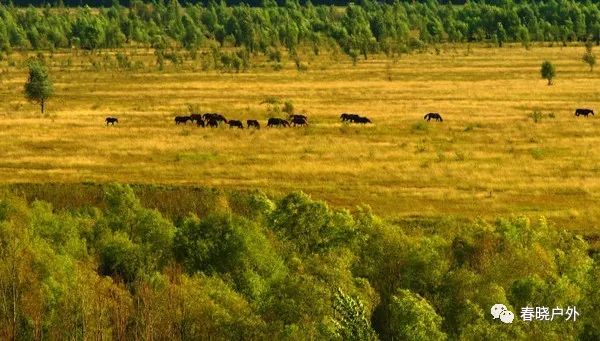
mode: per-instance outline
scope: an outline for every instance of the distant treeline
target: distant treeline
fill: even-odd
[[[391,4],[368,1],[341,7],[307,4],[289,1],[281,7],[273,0],[264,0],[263,7],[250,7],[246,5],[229,6],[212,2],[207,5],[181,5],[175,0],[166,2],[146,3],[136,0],[127,7],[116,5],[106,8],[91,9],[85,6],[70,10],[64,7],[28,7],[0,6],[0,49],[8,50],[12,48],[43,49],[74,47],[86,49],[113,48],[131,44],[140,44],[160,49],[183,47],[190,50],[206,47],[230,46],[243,48],[250,53],[271,53],[282,47],[294,53],[299,46],[308,47],[317,55],[322,48],[338,48],[354,58],[378,52],[399,53],[442,42],[492,42],[501,46],[505,42],[519,41],[526,45],[531,41],[565,42],[592,39],[600,43],[600,4],[567,0],[557,1],[515,3],[507,1],[497,5],[471,2],[461,6],[442,4],[432,1],[426,3],[396,2]]]
[[[130,6],[133,0],[54,0],[50,1],[40,0],[12,0],[12,3],[17,6],[42,6],[49,4],[58,6],[77,7],[86,5],[92,7],[110,7],[117,3],[123,6]],[[324,5],[345,6],[352,2],[359,3],[362,1],[334,0],[301,0],[297,2],[303,6],[310,2],[314,5]],[[230,6],[245,4],[254,7],[260,7],[264,6],[264,0],[225,0],[224,3]],[[184,4],[195,4],[208,5],[212,0],[189,0],[180,2]],[[437,2],[444,4],[448,3],[457,4],[464,4],[467,0],[443,0]],[[505,1],[495,0],[485,2],[491,4],[501,4]],[[288,0],[275,0],[278,5],[285,5]],[[384,3],[393,3],[394,0],[378,1]],[[411,0],[403,0],[400,2],[414,2]],[[152,3],[157,1],[143,1],[148,3]],[[426,0],[418,0],[422,3],[427,2]]]
[[[274,200],[259,191],[222,195],[217,191],[180,188],[168,190],[152,187],[111,184],[103,187],[68,185],[53,186],[21,185],[0,191],[0,340],[379,340],[525,340],[538,338],[600,340],[600,261],[582,238],[546,222],[543,218],[533,224],[526,218],[499,219],[494,223],[464,221],[449,218],[405,219],[392,223],[375,216],[368,207],[358,207],[352,211],[335,209],[300,192]],[[516,315],[511,326],[493,319],[489,309],[496,304],[503,304]],[[526,308],[547,308],[531,314],[532,322],[525,322],[521,313]],[[168,209],[176,202],[164,203],[179,196],[182,211]],[[51,198],[57,205],[31,199],[37,197]],[[166,208],[172,217],[150,206]]]

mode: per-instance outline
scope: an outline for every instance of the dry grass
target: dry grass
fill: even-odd
[[[341,57],[304,57],[309,71],[298,72],[291,61],[280,72],[273,71],[270,63],[260,60],[250,72],[237,74],[200,71],[200,62],[158,72],[151,67],[151,50],[128,51],[147,66],[137,71],[94,70],[88,60],[104,57],[57,53],[50,59],[57,95],[49,104],[49,115],[40,118],[36,106],[24,101],[21,90],[26,76],[22,55],[15,54],[0,63],[0,174],[3,182],[99,182],[118,181],[132,183],[198,184],[227,188],[260,188],[274,194],[300,189],[340,206],[351,207],[360,203],[370,204],[376,212],[388,217],[449,215],[489,217],[508,214],[544,215],[585,232],[600,222],[600,210],[594,206],[599,200],[600,118],[574,118],[575,107],[591,107],[600,111],[600,77],[579,60],[584,47],[536,47],[528,51],[517,46],[500,49],[476,47],[467,55],[465,48],[444,48],[441,54],[405,55],[395,61],[379,56],[355,65]],[[187,104],[199,105],[203,111],[219,111],[234,119],[256,118],[265,123],[267,106],[259,103],[269,95],[291,100],[311,117],[309,129],[263,129],[259,131],[198,128],[173,124],[174,114],[187,111]],[[340,112],[361,112],[376,123],[370,127],[345,126],[338,122]],[[540,63],[547,59],[555,63],[559,74],[551,88],[539,76]],[[421,124],[424,113],[437,110],[444,116],[445,122]],[[544,117],[538,124],[527,116],[534,110],[555,113],[555,118]],[[121,124],[115,128],[102,125],[107,115],[118,116]]]

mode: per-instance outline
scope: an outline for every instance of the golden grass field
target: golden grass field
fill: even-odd
[[[274,195],[300,189],[339,207],[352,207],[362,203],[371,205],[374,211],[388,218],[447,215],[488,218],[513,214],[542,215],[582,232],[599,231],[600,217],[600,117],[577,118],[572,115],[576,107],[590,107],[600,112],[600,70],[592,72],[581,60],[584,46],[523,48],[519,46],[498,48],[458,46],[442,48],[441,52],[404,55],[394,60],[378,55],[354,65],[342,55],[304,56],[309,71],[299,72],[289,60],[281,71],[274,71],[268,61],[257,59],[251,70],[240,74],[201,70],[195,63],[156,71],[151,50],[130,50],[133,60],[142,60],[147,67],[138,71],[90,68],[89,60],[103,57],[65,51],[48,58],[57,94],[47,105],[48,115],[40,116],[39,107],[24,100],[22,89],[26,79],[25,54],[15,53],[0,63],[0,175],[3,183],[108,182],[201,185],[223,188],[261,188]],[[257,118],[265,125],[268,107],[260,102],[268,95],[291,101],[309,116],[310,128],[242,130],[224,128],[210,129],[174,125],[174,114],[187,112],[187,104],[199,106],[202,111],[221,112],[231,119]],[[357,112],[373,119],[373,126],[350,126],[339,123],[340,112]],[[554,62],[558,71],[553,87],[540,78],[539,69],[545,58]],[[423,115],[431,110],[441,112],[445,122],[423,124]],[[556,114],[537,123],[527,116],[534,110]],[[105,116],[116,115],[121,123],[113,128],[104,126]]]

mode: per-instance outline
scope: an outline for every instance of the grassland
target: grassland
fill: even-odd
[[[331,54],[302,57],[309,70],[299,73],[291,61],[275,72],[269,62],[257,58],[251,70],[238,74],[202,70],[200,61],[156,71],[151,50],[127,50],[132,59],[145,65],[136,71],[118,71],[111,67],[91,66],[91,61],[109,60],[110,50],[90,55],[70,51],[56,52],[48,58],[56,89],[45,116],[38,115],[38,107],[25,101],[21,91],[26,77],[25,54],[15,53],[0,63],[0,176],[2,183],[113,182],[208,186],[222,188],[260,188],[273,195],[299,189],[338,206],[352,207],[359,203],[370,204],[375,212],[389,218],[448,215],[485,218],[513,214],[542,215],[582,232],[600,231],[600,209],[596,207],[600,197],[600,118],[574,118],[575,107],[589,107],[600,110],[600,77],[581,61],[583,46],[522,48],[516,46],[501,48],[447,46],[438,53],[411,54],[392,59],[377,55],[354,66],[349,59]],[[268,95],[290,100],[310,117],[310,128],[245,130],[200,128],[174,125],[174,114],[186,112],[189,103],[204,111],[219,111],[234,119],[256,118],[265,123],[267,106],[260,103]],[[338,121],[340,112],[357,112],[372,118],[373,126],[346,126]],[[555,63],[558,74],[552,87],[539,77],[539,65],[547,58]],[[423,123],[422,116],[429,111],[439,111],[444,117],[444,123]],[[118,116],[121,124],[113,128],[102,125],[106,115]],[[528,115],[538,109],[546,116],[536,124]]]

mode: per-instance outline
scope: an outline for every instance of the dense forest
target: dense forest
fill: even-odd
[[[566,43],[591,39],[600,44],[600,3],[567,0],[531,2],[502,1],[495,4],[470,2],[465,5],[452,5],[431,1],[424,3],[401,2],[385,3],[367,0],[341,7],[307,4],[301,5],[296,1],[286,1],[281,7],[273,0],[265,0],[262,7],[243,5],[228,6],[224,2],[181,6],[176,0],[147,3],[133,0],[126,8],[117,3],[107,8],[50,6],[32,7],[0,6],[0,50],[75,48],[91,50],[102,48],[114,48],[128,45],[151,46],[159,50],[184,48],[191,51],[201,48],[238,47],[250,54],[262,53],[276,58],[280,47],[293,53],[298,46],[306,46],[317,54],[324,48],[338,48],[354,58],[380,52],[390,54],[401,53],[444,42],[477,42],[486,41],[501,46],[505,42],[520,42],[528,47],[530,41]]]
[[[543,218],[534,223],[525,218],[500,219],[494,223],[445,219],[385,221],[372,214],[367,206],[350,211],[334,209],[299,192],[274,200],[259,192],[239,193],[226,200],[205,197],[205,211],[167,217],[159,211],[145,207],[129,185],[104,185],[99,205],[58,210],[42,200],[30,202],[7,192],[0,198],[0,339],[87,339],[220,339],[320,339],[371,340],[378,339],[427,340],[461,339],[468,340],[549,338],[595,340],[600,339],[600,285],[600,262],[588,252],[588,244],[579,237],[547,223]],[[524,322],[518,317],[520,309],[527,306],[576,307],[579,315],[576,321],[557,320]],[[490,306],[502,302],[518,316],[511,325],[492,319]]]

